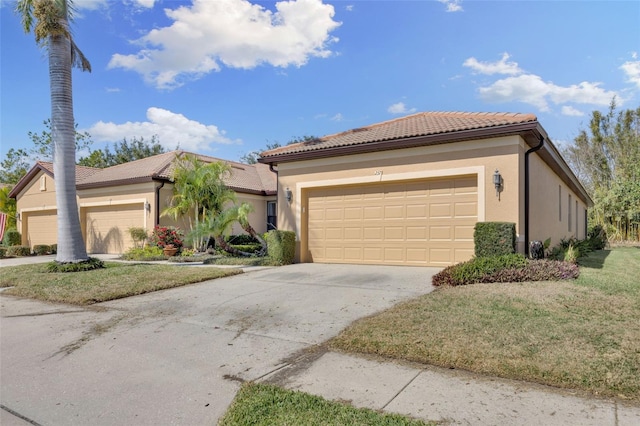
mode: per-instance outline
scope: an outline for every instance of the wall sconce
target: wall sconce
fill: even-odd
[[[151,204],[147,201],[145,201],[144,206],[145,210],[148,212],[150,212],[151,208]]]
[[[285,190],[285,195],[287,202],[291,203],[293,194],[289,187],[288,186]]]
[[[16,218],[19,222],[21,219],[21,214],[19,213],[16,214]]]
[[[500,193],[502,192],[503,188],[503,180],[501,175],[498,169],[496,169],[493,175],[493,181],[496,191],[496,195],[500,201]]]

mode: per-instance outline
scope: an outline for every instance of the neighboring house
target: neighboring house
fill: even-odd
[[[259,162],[268,164],[278,172],[278,229],[295,231],[297,238],[297,261],[312,262],[443,266],[470,259],[474,252],[474,225],[479,221],[503,221],[516,223],[518,250],[524,253],[529,241],[551,239],[555,245],[564,237],[586,238],[587,207],[593,202],[563,159],[533,114],[438,112],[425,112],[263,152]],[[493,182],[497,170],[501,185],[498,193]]]
[[[171,180],[174,158],[189,153],[182,151],[173,151],[103,169],[76,166],[76,183],[78,204],[83,235],[89,253],[122,253],[134,245],[127,230],[132,227],[143,227],[150,233],[155,225],[159,224],[164,226],[175,225],[187,230],[188,226],[184,219],[176,222],[171,218],[159,215],[169,204],[172,194],[173,185]],[[52,244],[57,242],[57,224],[55,190],[55,179],[52,162],[38,162],[30,170],[14,187],[9,196],[17,199],[18,225],[24,245]],[[256,210],[250,216],[250,222],[257,232],[261,233],[275,227],[276,175],[264,164],[250,165],[227,161],[200,155],[196,155],[203,162],[224,161],[231,165],[232,174],[226,179],[227,186],[236,192],[238,202],[250,202]],[[233,232],[242,233],[240,228],[236,227]]]

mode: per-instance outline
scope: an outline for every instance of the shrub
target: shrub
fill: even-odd
[[[238,245],[255,244],[259,244],[259,242],[250,235],[248,234],[240,234],[238,235],[232,235],[225,237],[226,242],[235,246]]]
[[[588,237],[587,239],[592,250],[600,250],[604,249],[606,245],[608,240],[607,238],[607,234],[603,227],[599,225],[595,225],[589,229],[588,233]]]
[[[293,263],[295,255],[296,237],[293,231],[272,230],[263,235],[267,245],[267,256],[276,264],[286,265]]]
[[[136,248],[144,246],[144,242],[148,239],[148,235],[146,229],[141,227],[130,227],[128,231],[134,244]]]
[[[2,258],[6,257],[8,248],[6,247],[0,246],[0,258]]]
[[[88,257],[90,258],[86,261],[73,263],[61,263],[54,261],[47,263],[47,271],[51,273],[57,273],[76,272],[89,271],[104,268],[104,262],[97,258]]]
[[[51,254],[57,254],[57,244],[52,244],[51,246],[50,244]]]
[[[465,285],[479,283],[537,281],[560,280],[578,278],[579,270],[577,265],[567,262],[541,259],[537,260],[527,260],[523,255],[515,254],[495,257],[475,258],[469,261],[450,266],[433,276],[432,283],[435,286],[449,285],[450,286]]]
[[[21,234],[15,229],[9,229],[5,231],[5,234],[3,238],[2,244],[7,247],[21,245],[22,240],[21,239]]]
[[[31,254],[31,248],[28,246],[17,245],[13,245],[13,246],[8,247],[7,254],[7,256],[30,256]]]
[[[249,244],[231,244],[231,246],[241,251],[249,253],[254,253],[259,251],[263,248],[262,247],[259,243],[253,243]]]
[[[184,235],[182,231],[178,228],[170,226],[169,227],[159,226],[159,225],[154,227],[152,234],[149,239],[150,244],[162,248],[166,247],[164,246],[172,245],[179,250],[182,248]]]
[[[163,249],[157,246],[147,246],[143,248],[131,248],[120,257],[125,260],[148,261],[165,260],[166,258],[163,253]]]
[[[40,245],[34,245],[33,250],[33,252],[37,255],[46,255],[50,253],[51,253],[51,246],[42,244]]]
[[[516,240],[515,223],[501,222],[477,222],[474,228],[474,235],[475,255],[477,258],[484,257],[497,256],[515,253],[516,249]]]

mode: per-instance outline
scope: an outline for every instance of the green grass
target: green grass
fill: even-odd
[[[222,265],[231,265],[254,266],[281,266],[276,262],[274,262],[271,258],[267,257],[237,257],[223,256],[221,257],[211,258],[204,261],[205,264]]]
[[[225,415],[219,422],[220,426],[262,425],[266,426],[289,425],[301,426],[326,425],[374,425],[378,426],[423,425],[428,424],[421,421],[394,414],[384,414],[368,409],[358,409],[345,404],[328,401],[322,398],[297,391],[286,390],[270,385],[245,383],[237,395],[231,406]]]
[[[621,248],[608,251],[594,252],[582,260],[581,275],[576,281],[493,284],[479,284],[457,287],[442,287],[434,292],[357,322],[330,342],[330,348],[343,351],[377,354],[381,356],[473,371],[485,374],[587,391],[596,394],[640,401],[640,248]]]
[[[90,271],[65,273],[48,273],[45,264],[26,265],[0,268],[0,287],[14,287],[3,291],[8,294],[47,301],[86,305],[185,285],[241,273],[240,269],[196,268],[180,266],[149,264],[128,264],[112,262],[105,264],[107,268]]]

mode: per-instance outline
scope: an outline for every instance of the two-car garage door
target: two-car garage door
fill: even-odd
[[[451,178],[312,189],[308,191],[307,245],[308,253],[306,261],[334,263],[385,264],[443,266],[467,260],[474,254],[473,229],[478,217],[478,202],[477,179],[475,175]]]

